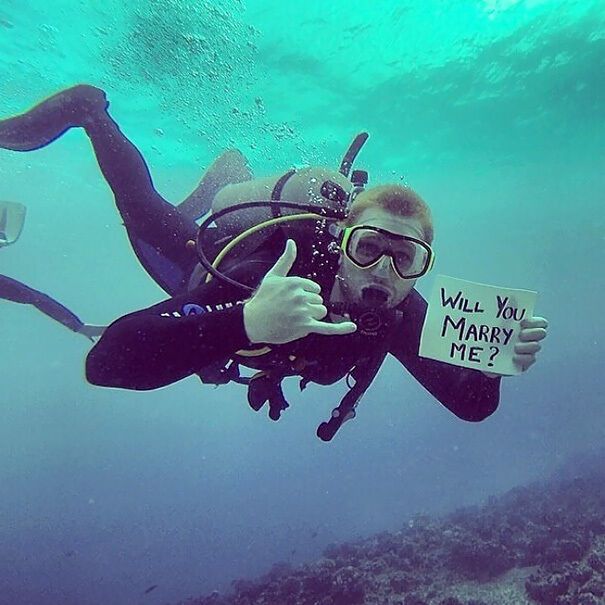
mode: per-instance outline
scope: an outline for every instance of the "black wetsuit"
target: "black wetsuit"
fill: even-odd
[[[97,385],[140,390],[152,389],[167,385],[194,374],[206,366],[224,362],[239,350],[250,347],[244,328],[242,304],[216,311],[217,305],[237,301],[237,291],[214,280],[189,293],[177,296],[148,308],[126,315],[112,324],[89,353],[86,364],[86,374],[89,381]],[[414,289],[400,306],[404,318],[397,326],[397,332],[391,334],[389,351],[429,392],[458,417],[470,421],[480,421],[494,412],[499,402],[500,378],[488,378],[479,371],[459,367],[418,356],[419,339],[428,303]],[[306,360],[307,364],[302,370],[290,373],[320,384],[331,384],[345,377],[352,368],[373,349],[373,337],[354,334],[340,336],[309,335],[293,344],[297,358]]]

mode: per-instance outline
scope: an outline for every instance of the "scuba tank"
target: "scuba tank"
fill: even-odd
[[[229,259],[245,258],[278,232],[286,239],[294,239],[299,245],[299,254],[306,248],[305,243],[316,241],[326,225],[319,225],[318,220],[327,216],[334,220],[343,220],[354,197],[363,190],[368,180],[367,171],[354,170],[349,178],[353,163],[368,138],[368,133],[362,132],[356,136],[343,157],[339,170],[323,167],[307,167],[297,170],[293,169],[283,174],[227,185],[218,191],[212,202],[210,216],[200,224],[196,245],[200,263],[195,268],[189,280],[188,289],[194,289],[210,273],[221,279],[220,273],[209,268],[210,258],[214,263],[220,254],[229,252]],[[315,237],[310,238],[310,221],[315,223]],[[285,217],[296,215],[291,221]],[[311,250],[316,256],[320,251]]]
[[[247,182],[227,185],[218,192],[212,204],[212,212],[217,213],[227,208],[235,208],[245,202],[256,200],[287,201],[314,206],[318,209],[325,208],[335,209],[346,203],[353,188],[353,184],[348,178],[337,171],[322,167],[307,167],[299,170],[292,170],[282,175],[268,177]],[[272,207],[251,208],[227,214],[215,221],[221,237],[229,235],[234,236],[252,227],[277,216],[297,213],[294,209],[282,208],[277,204]],[[286,233],[293,234],[305,227],[295,223],[283,223],[282,228]]]
[[[349,176],[353,163],[367,140],[369,134],[362,132],[356,136],[344,155],[339,170],[322,167],[306,167],[298,170],[292,169],[284,174],[240,183],[229,184],[217,192],[212,203],[212,212],[217,213],[253,200],[285,201],[314,206],[318,209],[347,209],[357,193],[367,184],[367,172],[358,170],[354,171],[350,180]],[[282,209],[277,203],[274,207],[248,209],[235,213],[226,214],[216,222],[220,237],[228,235],[234,236],[252,227],[277,216],[296,213],[295,210]],[[287,234],[296,233],[301,225],[284,223],[282,227]]]

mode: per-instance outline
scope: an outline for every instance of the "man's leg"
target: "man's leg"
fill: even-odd
[[[126,138],[106,111],[108,104],[104,92],[92,86],[79,85],[52,96],[25,113],[0,122],[0,147],[17,151],[28,151],[46,146],[72,127],[83,127],[91,141],[101,170],[114,194],[116,203],[135,253],[149,274],[168,292],[173,294],[183,288],[196,263],[196,256],[185,246],[188,240],[195,238],[197,227],[194,220],[181,213],[155,190],[146,163],[137,148]]]
[[[116,123],[106,112],[93,114],[85,120],[84,128],[92,143],[100,169],[114,194],[117,207],[121,215],[135,253],[142,264],[155,281],[169,293],[174,294],[184,288],[197,260],[195,253],[185,244],[196,237],[197,227],[195,221],[182,213],[156,191],[146,163],[139,151],[123,134]]]
[[[7,276],[0,275],[0,298],[22,304],[32,305],[45,314],[74,332],[80,332],[84,324],[75,314],[60,303],[47,295]]]
[[[252,180],[253,175],[243,154],[238,149],[228,149],[215,159],[211,166],[207,169],[199,183],[192,193],[177,206],[180,213],[195,220],[205,215],[211,208],[212,202],[218,191],[228,184],[239,183]]]

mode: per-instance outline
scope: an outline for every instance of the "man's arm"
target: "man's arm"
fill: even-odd
[[[394,336],[390,351],[425,388],[455,415],[464,420],[477,422],[483,420],[495,411],[499,402],[501,378],[491,378],[484,375],[481,371],[464,368],[418,356],[421,332],[428,303],[416,290],[412,290],[402,306],[404,315],[402,332]]]
[[[202,286],[193,292],[175,297],[148,308],[122,317],[109,326],[86,358],[86,376],[89,382],[101,386],[117,387],[136,390],[148,390],[167,385],[193,374],[206,365],[222,359],[249,345],[243,322],[243,305],[237,303],[224,309],[214,302],[209,312],[204,301],[207,287]]]

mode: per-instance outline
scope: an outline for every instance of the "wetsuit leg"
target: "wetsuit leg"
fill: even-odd
[[[60,303],[49,296],[7,276],[0,275],[0,298],[6,299],[16,303],[32,305],[45,314],[74,332],[79,332],[84,324],[76,315]]]
[[[0,122],[0,147],[17,151],[27,151],[44,147],[72,127],[83,127],[91,141],[101,170],[114,194],[117,207],[122,217],[132,246],[141,263],[154,280],[170,294],[174,294],[184,288],[196,262],[195,254],[185,246],[187,241],[195,238],[197,227],[194,220],[181,213],[155,190],[148,168],[140,152],[124,135],[106,111],[108,104],[103,90],[87,85],[79,85],[52,96],[26,113]]]
[[[105,94],[101,89],[87,85],[78,85],[49,97],[26,112],[22,114],[0,121],[0,148],[16,151],[30,151],[44,147],[58,138],[68,130],[73,127],[81,126],[85,115],[90,112],[104,111],[108,105]]]
[[[84,128],[92,143],[100,169],[114,194],[117,207],[121,215],[135,253],[144,267],[159,285],[172,295],[183,289],[197,262],[196,254],[186,245],[189,240],[196,239],[197,226],[194,220],[181,213],[155,190],[148,168],[140,152],[123,134],[116,123],[106,112],[93,114],[85,121]]]
[[[211,166],[206,171],[198,185],[190,195],[177,206],[180,213],[195,220],[200,218],[210,211],[214,197],[218,191],[228,184],[239,183],[252,180],[253,175],[243,154],[238,149],[228,149],[215,159]]]

